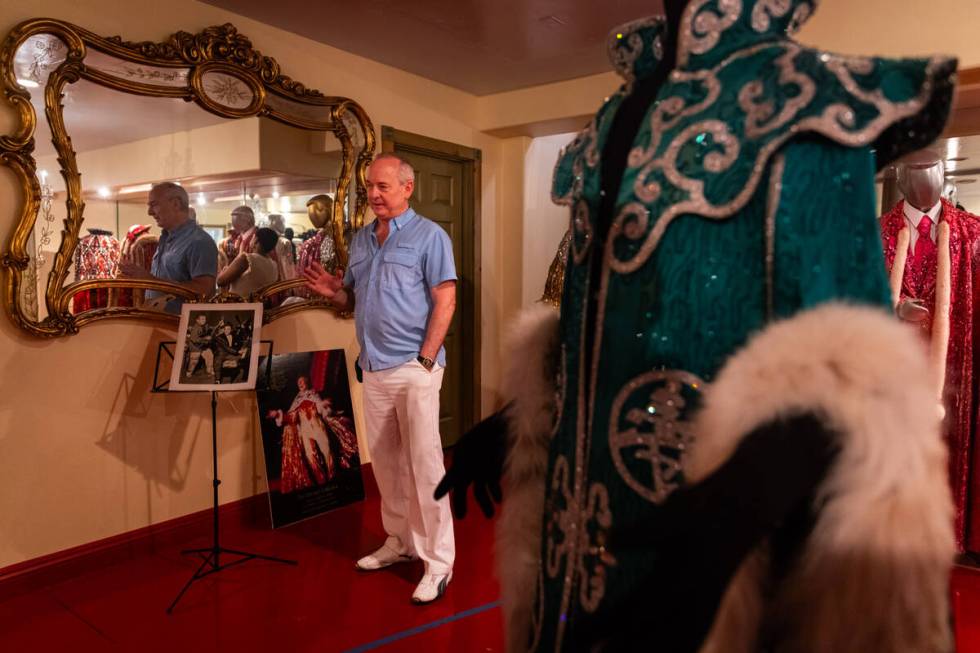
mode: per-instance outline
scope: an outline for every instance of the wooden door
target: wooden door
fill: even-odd
[[[472,335],[464,332],[464,317],[472,307],[468,306],[468,293],[463,292],[464,284],[471,283],[465,276],[472,267],[468,257],[472,251],[472,231],[464,225],[463,189],[465,172],[464,163],[401,149],[396,142],[395,153],[410,163],[416,169],[416,184],[411,204],[417,213],[439,224],[450,235],[458,278],[456,310],[445,342],[447,366],[444,375],[440,399],[440,431],[444,447],[455,443],[469,425],[465,423],[467,385],[471,377],[464,368],[469,352],[464,352],[465,347],[472,347]]]

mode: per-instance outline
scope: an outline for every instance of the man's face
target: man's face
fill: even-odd
[[[307,386],[307,381],[305,377],[299,377],[297,381],[297,383],[299,390],[304,391],[307,389],[308,385]]]
[[[167,194],[166,190],[160,190],[154,189],[150,191],[147,204],[148,210],[148,215],[153,217],[158,227],[164,230],[168,230],[180,225],[183,221],[184,213],[180,207],[180,202],[178,198]]]
[[[369,202],[373,212],[379,219],[386,220],[396,217],[408,209],[410,197],[414,189],[414,184],[411,180],[405,184],[401,183],[398,178],[398,171],[399,163],[391,159],[380,159],[369,166],[367,177],[367,193]]]
[[[232,331],[232,327],[229,325],[225,325],[223,329],[225,335],[231,335]]]
[[[204,326],[206,323],[206,316],[204,315],[199,315],[196,317],[196,321],[199,326]]]
[[[249,230],[254,224],[254,219],[246,211],[236,210],[231,213],[231,220],[233,228],[239,233],[243,233]]]

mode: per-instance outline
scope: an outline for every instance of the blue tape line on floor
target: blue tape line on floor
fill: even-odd
[[[499,607],[499,600],[491,603],[486,604],[425,624],[405,630],[375,641],[346,650],[342,653],[361,653],[372,650],[391,643],[452,622],[462,619]]]

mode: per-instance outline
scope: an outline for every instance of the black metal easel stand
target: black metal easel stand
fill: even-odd
[[[167,613],[171,614],[176,605],[195,581],[228,568],[256,559],[291,565],[298,565],[298,561],[221,547],[219,543],[219,515],[218,488],[221,482],[218,477],[217,458],[217,392],[212,390],[211,395],[212,434],[213,492],[212,520],[213,524],[212,545],[206,548],[191,549],[182,551],[182,555],[194,554],[202,557],[202,563],[183,587],[167,609]],[[230,562],[222,562],[222,554],[237,556]],[[160,350],[171,354],[164,345],[169,343],[161,343]],[[157,362],[159,367],[160,351],[158,351]],[[159,390],[155,378],[154,389]]]
[[[218,488],[221,482],[218,477],[217,460],[217,431],[216,424],[217,392],[212,390],[211,395],[212,431],[213,483],[213,504],[212,508],[213,540],[210,547],[184,550],[180,551],[182,555],[196,554],[202,558],[202,563],[183,587],[167,609],[168,614],[172,613],[173,609],[194,582],[214,573],[256,559],[292,565],[297,565],[298,561],[221,547],[219,543],[219,515]],[[230,562],[222,563],[221,554],[229,554],[238,557]]]

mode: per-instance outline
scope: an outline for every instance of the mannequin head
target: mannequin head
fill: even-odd
[[[324,193],[313,197],[307,202],[308,214],[311,222],[315,228],[321,229],[330,223],[333,211],[333,199]]]
[[[285,224],[284,217],[279,214],[270,214],[268,217],[269,225],[274,231],[281,235],[285,232]]]
[[[927,212],[939,202],[943,191],[945,176],[945,171],[942,159],[938,153],[932,150],[922,150],[906,157],[897,167],[898,187],[909,204],[920,211]]]

